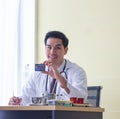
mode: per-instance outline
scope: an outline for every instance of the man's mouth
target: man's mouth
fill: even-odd
[[[57,56],[49,56],[50,59],[57,59]]]

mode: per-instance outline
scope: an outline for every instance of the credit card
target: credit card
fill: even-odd
[[[45,64],[35,64],[35,71],[45,71]]]

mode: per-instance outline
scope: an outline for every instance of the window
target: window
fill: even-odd
[[[35,56],[34,57],[35,51],[35,10],[36,0],[0,0],[0,47],[0,105],[7,105],[10,97],[14,95],[19,96],[21,93],[21,88],[23,83],[25,79],[24,75],[25,73],[25,68],[26,64],[33,64]]]

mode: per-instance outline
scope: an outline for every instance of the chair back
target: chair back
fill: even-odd
[[[87,89],[88,89],[88,93],[87,102],[93,106],[95,107],[99,107],[100,105],[100,96],[102,87],[100,86],[88,86]]]

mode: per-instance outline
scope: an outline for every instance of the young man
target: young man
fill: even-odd
[[[11,98],[9,102],[9,105],[15,105],[21,103],[24,105],[29,105],[31,102],[31,98],[34,97],[39,97],[43,94],[47,92],[48,93],[56,93],[56,95],[62,95],[62,99],[66,100],[70,99],[70,97],[84,98],[86,101],[87,95],[87,80],[85,72],[81,67],[74,63],[73,63],[63,57],[67,54],[68,48],[68,43],[69,43],[68,39],[62,32],[58,31],[51,31],[46,34],[44,42],[45,42],[45,48],[47,60],[42,63],[47,66],[47,70],[45,71],[39,71],[33,72],[33,73],[28,81],[23,88],[22,93],[22,99],[14,96],[14,97]],[[51,90],[51,84],[54,79],[54,83],[55,82],[53,87]]]

